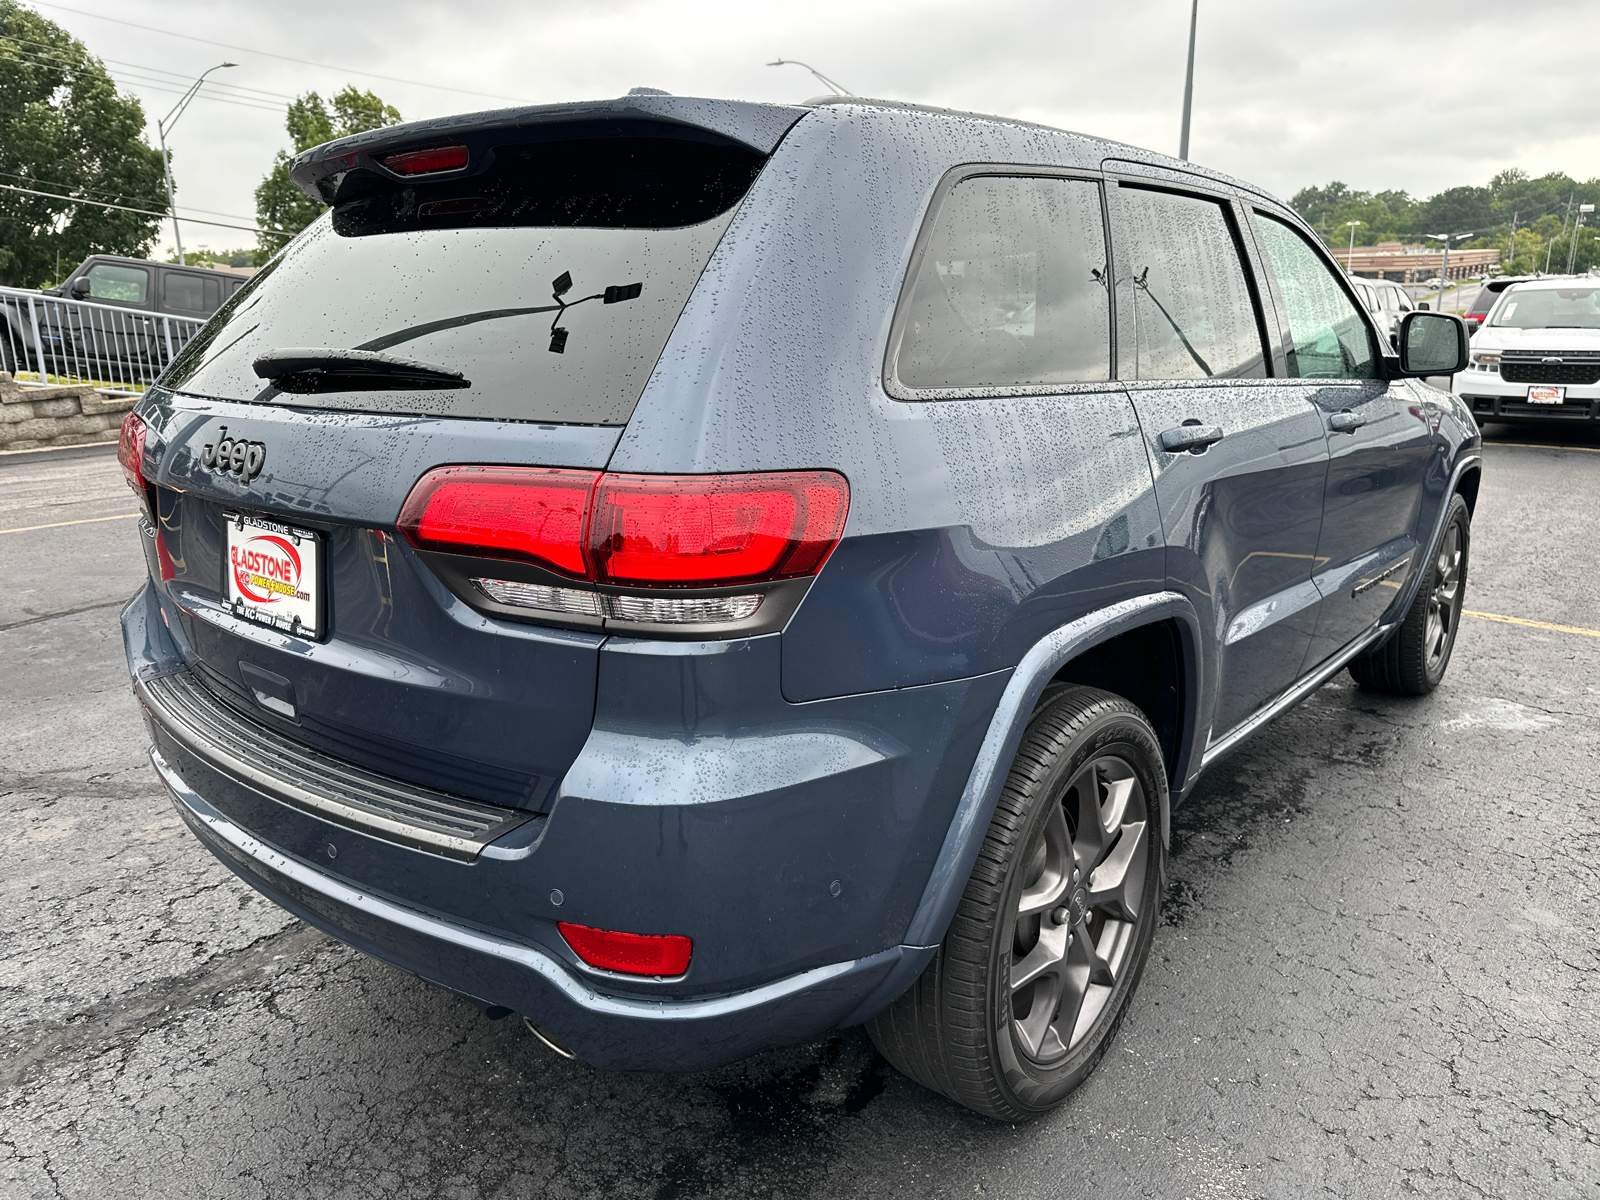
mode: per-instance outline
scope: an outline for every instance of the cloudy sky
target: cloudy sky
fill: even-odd
[[[70,5],[35,4],[99,55],[152,119],[168,110],[183,82],[223,59],[237,62],[187,110],[171,139],[180,210],[252,218],[252,190],[286,141],[282,106],[293,96],[315,88],[327,98],[349,82],[376,91],[410,119],[503,105],[610,96],[644,84],[683,94],[794,102],[825,90],[799,66],[765,67],[779,57],[805,60],[857,94],[1009,115],[1176,153],[1190,0],[981,0],[818,0],[781,4],[716,0],[450,0],[113,0],[71,0]],[[1258,183],[1281,195],[1337,178],[1361,189],[1403,188],[1420,197],[1460,183],[1483,184],[1502,167],[1600,176],[1600,124],[1595,119],[1595,55],[1600,43],[1600,5],[1591,0],[1344,1],[1336,5],[1263,0],[1200,0],[1191,158]],[[185,246],[247,244],[251,234],[186,226]]]

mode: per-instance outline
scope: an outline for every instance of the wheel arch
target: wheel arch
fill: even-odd
[[[1175,676],[1170,697],[1163,682],[1147,683],[1141,690],[1145,700],[1125,696],[1144,711],[1161,738],[1163,721],[1170,724],[1169,786],[1161,806],[1162,842],[1169,843],[1171,796],[1182,791],[1198,763],[1196,722],[1201,682],[1201,623],[1190,602],[1177,592],[1160,592],[1125,600],[1057,628],[1036,642],[1019,661],[995,711],[922,896],[902,941],[909,946],[935,946],[940,942],[960,900],[1024,730],[1046,689],[1056,683],[1088,684],[1117,692],[1116,680],[1125,679],[1141,665],[1164,664]],[[1127,665],[1121,658],[1127,653],[1144,656]]]
[[[1468,507],[1469,514],[1474,516],[1482,476],[1480,460],[1472,460],[1472,464],[1462,471],[1453,491],[1462,495]]]

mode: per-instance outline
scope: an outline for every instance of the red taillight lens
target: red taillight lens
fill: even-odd
[[[118,459],[127,482],[141,498],[145,498],[145,481],[142,474],[143,460],[148,428],[140,417],[129,411],[121,422],[118,447]]]
[[[848,488],[842,476],[826,471],[722,476],[605,475],[600,481],[590,542],[597,576],[602,582],[664,586],[712,586],[814,575],[842,534],[848,503]]]
[[[562,921],[558,926],[563,937],[581,960],[594,967],[624,973],[642,975],[676,976],[684,973],[689,965],[692,951],[692,939],[678,935],[644,935],[602,930]]]
[[[456,170],[465,167],[469,160],[469,152],[466,146],[445,146],[406,152],[389,156],[380,160],[386,168],[398,174],[410,176]]]
[[[531,562],[572,577],[583,578],[589,575],[585,551],[585,525],[598,472],[560,469],[461,466],[438,469],[423,476],[408,498],[398,521],[400,531],[416,548]]]

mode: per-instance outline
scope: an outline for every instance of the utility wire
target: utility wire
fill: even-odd
[[[26,194],[79,204],[87,204],[103,208],[168,219],[172,214],[98,201],[62,195],[4,184],[0,184],[0,190]],[[257,227],[238,225],[178,216],[174,219],[192,223],[246,231],[261,235],[291,238],[295,235],[287,231],[264,229]]]
[[[10,34],[0,34],[0,40],[10,41],[37,48],[35,54],[40,50],[48,52],[44,57],[54,57],[65,63],[80,65],[75,58],[63,53],[63,48]],[[86,55],[78,57],[99,57],[99,61],[170,76],[176,81],[188,81],[188,76],[182,73],[106,57]],[[240,85],[208,80],[207,87],[218,87],[240,92],[253,93],[269,99],[289,101],[295,97]]]
[[[518,98],[424,82],[415,78],[395,77],[348,67],[335,66],[295,57],[213,40],[132,22],[41,0],[31,0],[40,6],[115,23],[129,27],[237,51],[330,71],[357,75],[398,83],[517,103],[523,102]]]
[[[174,86],[173,81],[134,74],[127,70],[106,68],[102,64],[102,68],[109,77],[130,85],[151,90],[179,94],[187,92],[187,86]],[[238,96],[212,91],[209,84],[200,92],[206,99],[274,113],[282,111],[282,106],[269,103],[253,96]],[[59,70],[65,75],[81,74],[87,68],[87,64],[39,58],[26,51],[17,51],[18,60]]]
[[[130,196],[125,192],[92,188],[56,180],[44,179],[31,175],[0,171],[0,176],[26,183],[80,191],[88,198],[122,200],[154,206],[164,203],[164,201],[147,197]],[[249,221],[250,217],[235,213],[203,209],[193,206],[182,206],[183,211],[200,213]]]

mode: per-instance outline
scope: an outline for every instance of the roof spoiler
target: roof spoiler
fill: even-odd
[[[338,139],[302,152],[292,160],[290,175],[297,188],[321,204],[333,204],[344,176],[357,167],[396,180],[406,177],[383,166],[382,159],[447,143],[472,149],[472,165],[462,169],[462,174],[473,174],[482,160],[479,150],[507,140],[524,141],[555,140],[575,136],[656,136],[740,144],[765,156],[771,154],[788,130],[812,109],[805,107],[639,93],[616,99],[502,109],[395,125]]]

